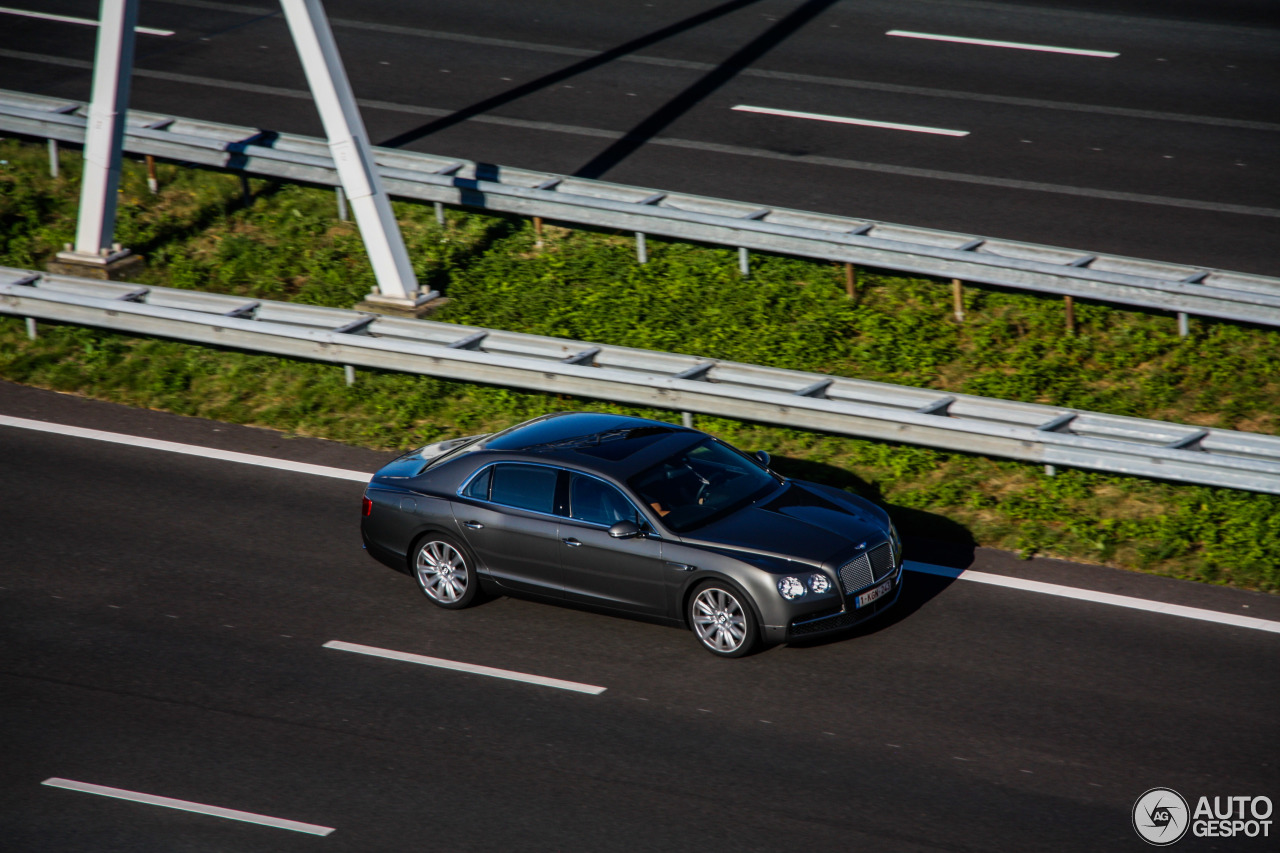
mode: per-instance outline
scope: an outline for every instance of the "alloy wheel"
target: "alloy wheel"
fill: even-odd
[[[725,590],[712,586],[698,593],[692,605],[692,619],[694,629],[701,641],[711,650],[721,654],[730,654],[738,650],[748,638],[748,624],[742,606],[735,597]]]
[[[455,604],[466,594],[469,580],[465,558],[457,548],[445,541],[433,540],[424,544],[418,552],[415,569],[417,581],[425,593],[435,601],[445,604]]]

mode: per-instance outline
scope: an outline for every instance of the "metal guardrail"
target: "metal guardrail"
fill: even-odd
[[[394,196],[544,218],[550,220],[710,244],[860,265],[1170,312],[1280,327],[1280,279],[1121,257],[702,197],[489,165],[379,147],[374,153],[386,188]],[[131,111],[123,145],[129,153],[335,187],[339,179],[326,143],[321,139]],[[0,90],[0,132],[74,143],[85,139],[84,103]]]
[[[33,335],[36,320],[50,320],[299,358],[635,404],[1040,463],[1280,494],[1280,436],[1244,433],[957,394],[675,354],[281,302],[247,300],[242,297],[43,274],[0,267],[0,313],[29,318]]]

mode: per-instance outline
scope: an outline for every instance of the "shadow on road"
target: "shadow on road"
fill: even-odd
[[[731,80],[828,8],[836,0],[808,0],[787,15],[652,113],[574,173],[578,177],[597,179],[617,165],[695,106]]]
[[[760,1],[756,0],[731,0],[722,4],[662,28],[586,59],[463,108],[453,113],[397,135],[378,144],[384,147],[401,147],[536,92],[570,79],[620,58],[690,30]],[[825,0],[824,6],[833,1]]]
[[[905,559],[961,569],[972,565],[977,544],[966,527],[948,518],[923,510],[897,505],[883,499],[879,489],[846,469],[807,460],[775,456],[770,465],[777,472],[793,479],[810,481],[847,490],[878,504],[887,510],[902,536]],[[908,617],[952,584],[955,579],[911,571],[906,576],[898,602],[883,614],[845,632],[811,640],[795,641],[787,644],[796,647],[813,647],[839,642],[880,631]]]

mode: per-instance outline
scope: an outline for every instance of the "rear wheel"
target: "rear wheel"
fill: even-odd
[[[745,596],[725,582],[711,581],[698,588],[690,599],[688,617],[689,625],[705,649],[720,657],[740,657],[751,653],[759,644],[759,631],[755,616]]]
[[[414,557],[413,574],[421,590],[434,604],[449,609],[461,609],[473,603],[478,593],[479,585],[474,563],[462,545],[452,538],[442,534],[430,534],[419,541]]]

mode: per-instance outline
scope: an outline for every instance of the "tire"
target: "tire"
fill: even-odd
[[[438,606],[448,609],[462,609],[474,603],[479,593],[479,579],[476,572],[474,560],[466,549],[456,539],[444,534],[430,533],[420,539],[415,548],[410,570],[419,588],[428,599]]]
[[[760,635],[756,618],[750,602],[744,594],[729,584],[721,581],[710,581],[698,587],[689,599],[687,616],[690,627],[703,647],[716,656],[732,658],[747,656],[758,647]]]

